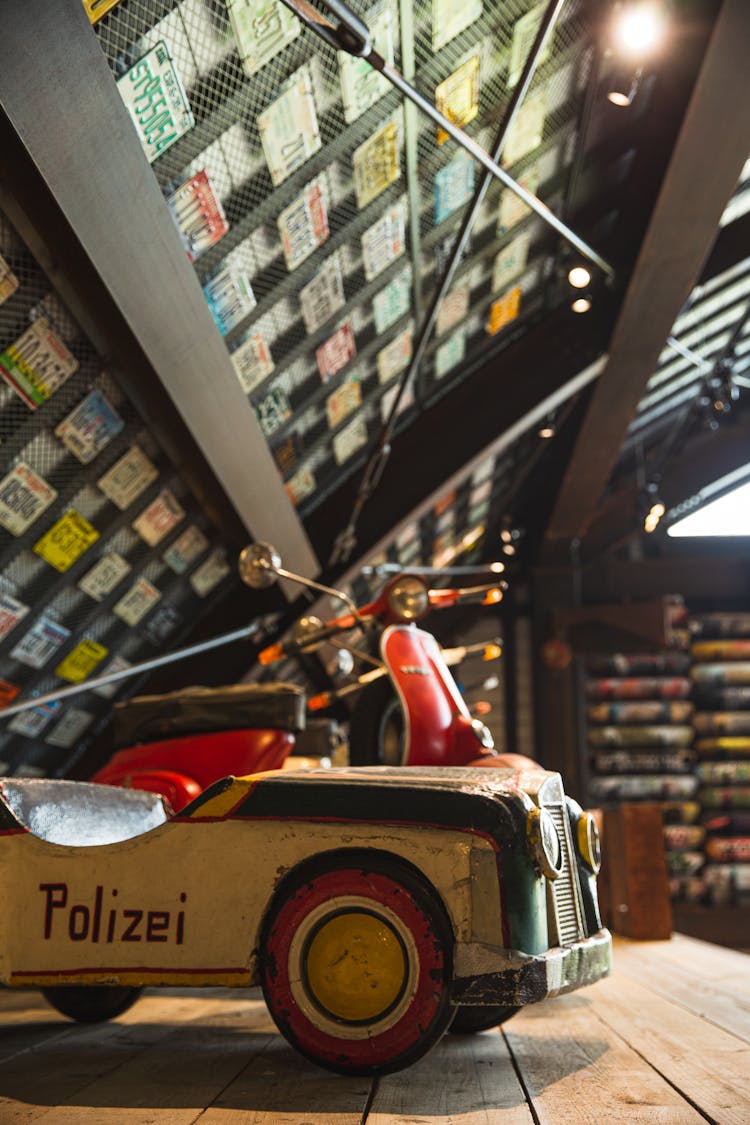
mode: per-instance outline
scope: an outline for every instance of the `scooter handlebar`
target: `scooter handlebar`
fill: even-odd
[[[334,620],[320,628],[309,632],[299,638],[274,644],[262,650],[259,654],[258,659],[261,664],[266,665],[275,663],[286,657],[312,651],[325,641],[338,633],[352,628],[358,623],[353,613]]]

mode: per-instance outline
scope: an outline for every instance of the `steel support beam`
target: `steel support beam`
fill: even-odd
[[[750,40],[750,8],[745,0],[723,0],[667,171],[609,344],[609,359],[592,398],[546,531],[544,555],[547,563],[566,556],[568,542],[585,535],[615,463],[628,428],[677,315],[694,285],[715,238],[720,217],[746,159],[750,125],[750,101],[747,97],[747,44]]]
[[[0,45],[0,104],[56,206],[76,235],[107,296],[111,298],[252,538],[272,539],[288,566],[307,575],[320,569],[302,525],[285,492],[281,479],[252,409],[237,380],[227,349],[212,319],[206,301],[80,0],[40,0],[3,5]],[[44,58],[43,82],[35,63]],[[11,183],[13,169],[5,169],[4,178]],[[90,320],[98,310],[88,310]]]

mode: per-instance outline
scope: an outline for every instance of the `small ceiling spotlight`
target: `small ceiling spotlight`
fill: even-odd
[[[573,288],[580,289],[584,289],[591,283],[591,273],[587,267],[579,264],[571,268],[568,273],[567,278],[569,283]]]
[[[555,434],[555,427],[553,422],[550,418],[548,421],[541,425],[537,432],[539,438],[546,440],[551,439]]]
[[[666,21],[662,4],[657,3],[652,0],[630,0],[630,2],[618,4],[614,16],[611,37],[612,47],[619,57],[637,62],[655,54],[663,41],[666,30]]]
[[[588,312],[592,306],[592,299],[588,294],[584,294],[574,299],[570,306],[572,311],[577,314],[582,314]]]
[[[643,515],[643,523],[644,531],[649,534],[654,532],[666,511],[665,505],[659,495],[657,480],[652,480],[645,488],[641,501],[641,508]]]
[[[502,549],[503,553],[509,556],[514,556],[516,553],[516,549],[514,545],[510,542],[504,542]]]
[[[490,564],[489,568],[492,573],[503,573],[505,570],[505,564],[499,561],[495,561]]]
[[[616,68],[609,77],[609,89],[607,95],[607,100],[614,105],[621,108],[628,108],[634,100],[639,89],[642,72],[641,67],[634,71],[629,67]]]

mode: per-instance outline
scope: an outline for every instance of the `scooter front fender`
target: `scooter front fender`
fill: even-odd
[[[381,639],[381,653],[401,702],[404,718],[405,765],[449,766],[464,765],[482,753],[482,747],[473,728],[469,711],[443,658],[438,643],[432,635],[413,626],[393,625],[384,630]]]

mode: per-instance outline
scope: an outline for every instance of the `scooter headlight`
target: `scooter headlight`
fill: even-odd
[[[592,813],[583,811],[580,815],[577,824],[577,842],[578,850],[585,864],[594,875],[598,875],[601,865],[601,848],[598,827]]]
[[[535,808],[528,813],[527,820],[527,835],[535,862],[540,871],[549,879],[554,880],[562,873],[563,857],[562,847],[557,830],[550,814],[545,809]]]
[[[429,597],[427,588],[419,578],[412,576],[404,576],[394,583],[388,595],[388,602],[391,612],[396,616],[407,621],[415,620],[424,615],[429,606]]]

